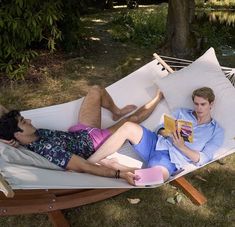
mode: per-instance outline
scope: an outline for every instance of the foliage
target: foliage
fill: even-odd
[[[86,5],[84,1],[79,1],[79,3],[75,0],[71,0],[69,1],[63,0],[63,6],[62,10],[63,16],[63,20],[60,21],[58,25],[59,29],[61,29],[62,34],[61,45],[66,51],[70,51],[79,46],[80,34],[81,27],[80,20],[80,12],[84,12],[82,11],[85,10]]]
[[[50,51],[54,51],[56,43],[61,37],[61,32],[57,26],[57,21],[62,19],[63,15],[61,12],[61,7],[62,5],[60,0],[40,0],[42,1],[34,0],[14,0],[10,1],[3,1],[0,10],[0,29],[1,27],[0,36],[0,43],[1,47],[0,52],[0,70],[6,73],[9,78],[19,79],[22,78],[28,67],[30,59],[38,54],[33,50],[31,50],[32,45],[37,42],[47,46]]]
[[[143,11],[140,9],[132,11],[128,11],[124,13],[113,19],[112,24],[112,29],[109,30],[113,38],[117,40],[124,41],[130,40],[138,44],[143,46],[147,46],[154,43],[157,45],[163,41],[164,37],[166,24],[167,8],[163,7],[155,10],[147,10]]]
[[[234,27],[229,24],[225,25],[225,21],[214,21],[213,23],[209,22],[207,17],[210,17],[210,12],[207,12],[207,14],[200,18],[199,17],[197,21],[193,26],[193,31],[197,34],[202,38],[204,39],[203,44],[203,49],[206,49],[212,46],[218,50],[224,45],[231,43],[231,44],[234,43],[234,37],[235,33],[234,31]],[[221,26],[220,22],[224,24],[224,26]]]
[[[235,1],[233,0],[207,0],[209,1],[201,0],[195,0],[195,2],[196,6],[201,7],[205,7],[209,8],[207,7],[220,8],[231,8],[235,7]]]

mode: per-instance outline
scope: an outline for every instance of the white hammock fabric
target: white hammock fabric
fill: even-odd
[[[13,189],[47,189],[96,188],[130,188],[134,187],[128,184],[124,180],[101,177],[83,173],[78,173],[66,171],[44,169],[30,166],[23,166],[5,162],[0,159],[1,173],[9,183]],[[158,87],[153,82],[157,76],[165,76],[169,73],[165,70],[162,70],[162,66],[156,59],[124,78],[108,87],[107,89],[119,107],[130,103],[134,103],[138,106],[142,105],[153,98]],[[82,98],[68,103],[47,107],[26,111],[22,112],[22,115],[27,118],[32,119],[33,123],[36,127],[62,130],[66,130],[71,126],[77,122],[78,111],[80,104],[81,106]],[[141,167],[142,163],[134,153],[131,146],[127,143],[126,143],[118,154],[114,154],[113,156],[117,157],[120,162],[126,165],[132,166]],[[160,104],[149,118],[142,124],[153,131],[158,124],[163,113],[170,113],[169,109],[165,100],[162,100]],[[235,152],[235,143],[230,143],[225,147],[221,148],[216,155],[214,161]],[[102,127],[105,128],[113,123],[110,113],[104,110],[103,111]],[[189,164],[184,171],[169,180],[170,181],[196,169],[201,168]]]

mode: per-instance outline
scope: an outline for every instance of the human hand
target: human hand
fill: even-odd
[[[172,137],[173,136],[172,133],[164,129],[160,129],[158,132],[158,134],[159,134],[164,137]]]
[[[184,148],[185,145],[183,137],[181,136],[179,131],[177,131],[173,133],[173,143],[176,147],[180,149]]]
[[[6,140],[0,139],[0,142],[2,142],[8,145],[12,146],[16,148],[19,147],[19,142],[13,139],[11,140]]]
[[[139,180],[140,178],[140,177],[132,172],[120,172],[120,177],[126,180],[129,184],[134,185],[135,185],[135,180]]]

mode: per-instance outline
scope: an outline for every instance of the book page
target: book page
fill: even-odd
[[[172,133],[176,131],[176,120],[173,118],[165,114],[164,117],[164,127],[167,132],[168,133]]]
[[[141,169],[135,170],[135,174],[139,176],[140,178],[140,179],[135,181],[135,185],[138,186],[144,186],[153,185],[162,184],[164,182],[163,177],[162,171],[161,167],[157,166],[159,167],[154,167],[143,169]]]
[[[193,141],[193,126],[192,122],[181,120],[177,120],[177,125],[178,131],[179,131],[181,136],[183,137],[184,141],[192,143]]]

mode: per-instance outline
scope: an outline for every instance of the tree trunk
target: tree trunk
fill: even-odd
[[[109,9],[113,9],[113,0],[107,0],[106,3],[106,8]]]
[[[194,0],[169,0],[168,10],[167,25],[167,42],[169,46],[171,51],[175,56],[180,57],[184,57],[188,55],[191,51],[190,40],[190,22],[191,24],[194,17]]]

